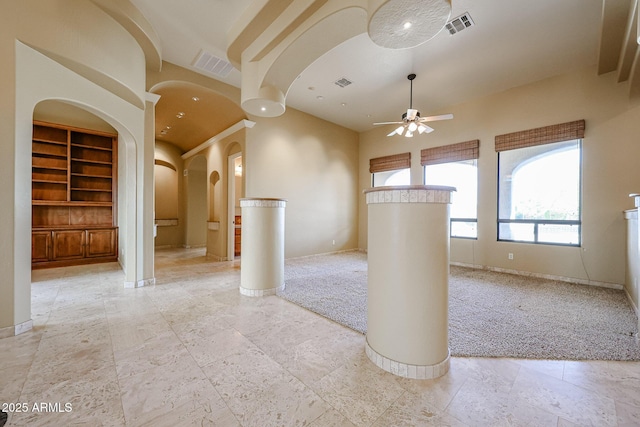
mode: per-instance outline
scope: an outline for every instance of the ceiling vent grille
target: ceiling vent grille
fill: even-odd
[[[447,30],[449,31],[451,35],[455,34],[461,31],[474,25],[474,23],[470,16],[468,12],[448,22],[446,25]]]
[[[336,85],[341,87],[342,88],[343,88],[353,83],[353,82],[346,78],[347,77],[342,77],[334,82]]]
[[[234,68],[232,64],[225,60],[209,53],[204,51],[202,51],[196,59],[193,65],[196,68],[202,70],[220,77],[226,77]]]

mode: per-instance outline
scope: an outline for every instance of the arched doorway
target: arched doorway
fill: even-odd
[[[227,260],[233,260],[241,254],[241,217],[240,200],[243,196],[243,179],[244,173],[243,169],[242,152],[236,152],[228,156],[227,178],[228,184],[227,202],[228,210],[228,219]]]

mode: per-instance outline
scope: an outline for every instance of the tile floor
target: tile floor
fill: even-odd
[[[123,289],[124,276],[115,263],[37,271],[33,273],[32,312],[34,331],[0,340],[0,403],[26,404],[26,412],[10,412],[8,426],[142,426],[385,426],[640,426],[640,362],[591,362],[464,358],[452,358],[450,373],[436,380],[406,380],[381,371],[364,356],[364,336],[277,297],[251,298],[239,295],[240,270],[237,262],[214,263],[204,257],[202,250],[163,250],[156,253],[156,286],[137,289]]]

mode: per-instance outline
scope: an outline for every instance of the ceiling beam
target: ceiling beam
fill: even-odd
[[[604,0],[603,4],[598,61],[598,75],[604,74],[616,70],[618,65],[625,34],[626,25],[632,0]]]
[[[128,0],[93,0],[91,1],[108,14],[132,35],[143,50],[145,56],[147,69],[158,71],[161,69],[162,63],[161,42],[157,34],[151,25],[141,12]]]
[[[623,82],[628,80],[631,72],[638,49],[637,37],[638,25],[638,0],[632,0],[631,6],[629,12],[621,51],[618,66],[618,82]]]
[[[204,142],[186,153],[182,154],[182,159],[186,160],[199,152],[221,140],[245,128],[253,128],[256,122],[244,119],[228,128]]]

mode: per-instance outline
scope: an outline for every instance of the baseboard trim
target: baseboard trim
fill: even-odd
[[[489,271],[511,274],[528,277],[532,277],[559,281],[576,284],[600,287],[618,290],[624,289],[624,285],[620,284],[583,279],[562,276],[538,273],[495,267],[457,262],[451,262],[450,265]]]
[[[154,286],[156,284],[156,280],[154,276],[153,278],[144,279],[136,281],[125,281],[124,284],[124,288],[127,289],[132,289],[150,286]]]
[[[433,365],[415,365],[399,362],[388,358],[382,355],[373,349],[366,339],[365,344],[365,352],[367,356],[376,366],[385,371],[398,376],[411,379],[428,380],[438,378],[445,375],[449,371],[450,365],[450,352],[448,349],[446,358],[442,361]]]
[[[276,295],[276,293],[285,289],[285,285],[284,283],[279,287],[272,288],[266,289],[250,289],[240,286],[239,289],[240,294],[245,296],[252,297],[262,297],[267,296]]]
[[[8,338],[11,337],[16,336],[29,331],[33,329],[33,320],[29,320],[19,324],[3,328],[0,328],[0,339]]]
[[[638,319],[638,324],[640,330],[640,309],[633,299],[629,292],[628,292],[627,288],[624,288],[625,295],[626,295]]]

